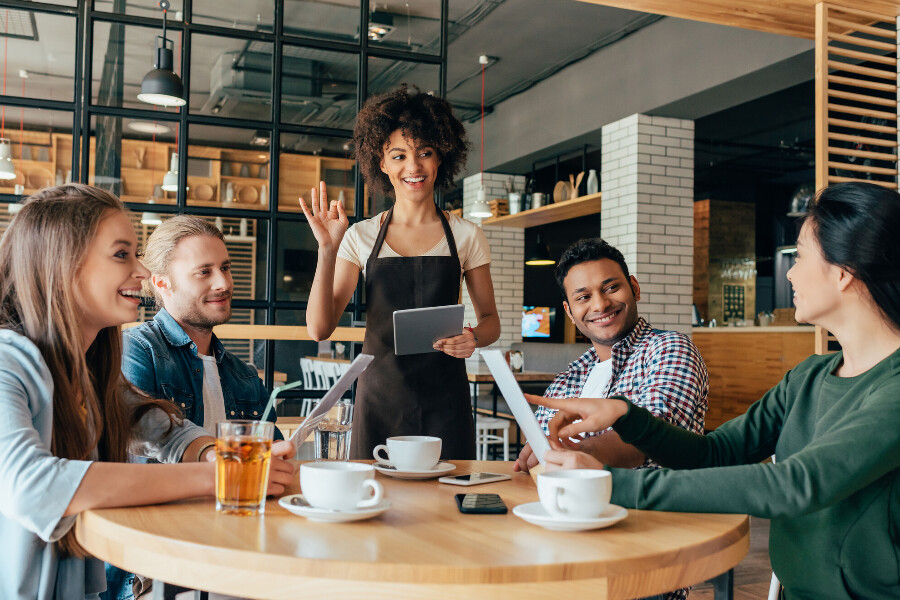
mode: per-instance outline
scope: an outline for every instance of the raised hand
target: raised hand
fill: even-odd
[[[336,201],[328,202],[325,182],[321,180],[318,193],[315,188],[311,188],[311,207],[308,206],[303,198],[299,198],[300,205],[309,223],[320,249],[325,250],[336,250],[339,246],[342,239],[348,227],[349,223],[342,202]]]

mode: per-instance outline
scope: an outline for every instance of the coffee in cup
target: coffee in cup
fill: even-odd
[[[303,494],[308,503],[313,507],[346,511],[376,506],[383,498],[383,487],[374,478],[374,468],[368,464],[333,461],[302,464],[300,468],[300,482]]]
[[[611,472],[605,470],[587,469],[577,469],[546,472],[539,474],[537,478],[538,493],[542,505],[549,514],[556,517],[590,519],[599,517],[609,506],[612,488]]]
[[[388,438],[385,444],[376,446],[373,452],[374,458],[381,463],[405,471],[427,471],[433,469],[440,460],[442,442],[440,438],[429,436],[398,436]],[[380,455],[382,450],[386,451],[387,457]]]

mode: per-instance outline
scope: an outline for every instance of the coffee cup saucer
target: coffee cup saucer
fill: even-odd
[[[442,476],[454,470],[456,465],[446,462],[440,462],[431,469],[425,470],[405,470],[377,462],[373,464],[375,470],[384,475],[400,479],[430,479]]]
[[[512,513],[528,522],[551,530],[572,532],[583,531],[608,527],[624,519],[628,513],[627,509],[611,503],[598,518],[561,517],[550,514],[539,501],[515,506]]]
[[[333,522],[337,523],[363,520],[375,517],[391,508],[391,502],[384,498],[376,505],[369,507],[347,510],[327,509],[310,506],[302,494],[294,494],[282,497],[278,501],[279,505],[292,513],[306,518],[311,521],[322,522]]]

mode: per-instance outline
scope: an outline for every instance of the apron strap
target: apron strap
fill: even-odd
[[[450,256],[459,262],[458,252],[454,236],[448,221],[444,215],[442,210],[435,204],[436,211],[441,223],[450,251]],[[393,206],[387,213],[380,229],[371,253],[366,263],[377,258],[383,246],[390,221],[392,217]]]
[[[386,215],[383,223],[381,226],[372,251],[367,261],[367,263],[377,258],[380,253],[382,247],[385,239],[388,227],[392,217],[393,207],[390,208]]]

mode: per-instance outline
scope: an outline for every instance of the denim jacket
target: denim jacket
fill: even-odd
[[[203,392],[203,362],[194,343],[177,322],[165,309],[161,309],[152,320],[123,332],[124,353],[122,366],[123,374],[135,386],[156,398],[165,398],[176,404],[182,411],[186,419],[202,425],[204,419]],[[261,419],[270,395],[255,369],[227,351],[214,334],[212,344],[220,378],[225,406],[225,414],[228,419]],[[283,439],[281,432],[275,427],[275,440]],[[274,410],[268,419],[275,422]]]

